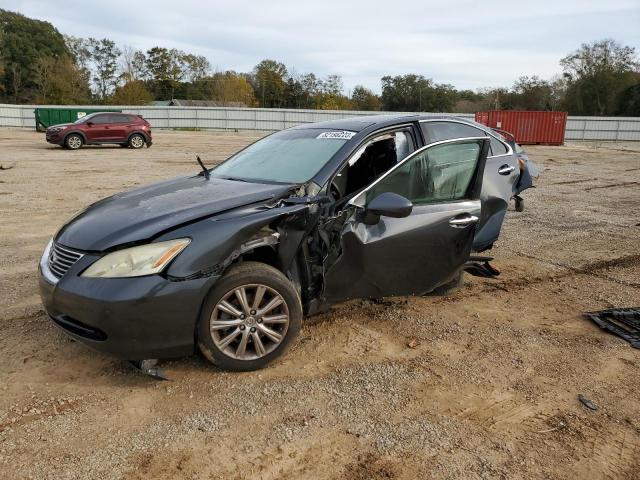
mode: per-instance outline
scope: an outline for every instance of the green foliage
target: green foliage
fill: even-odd
[[[110,99],[110,103],[117,105],[145,105],[150,103],[153,99],[151,92],[146,87],[143,81],[139,80],[131,80],[121,86],[116,87],[114,95]]]
[[[617,114],[623,116],[640,116],[640,74],[637,78],[638,83],[629,87],[621,92],[618,107]]]
[[[579,49],[565,57],[560,61],[567,84],[567,89],[563,104],[571,114],[582,115],[613,115],[618,109],[618,101],[620,93],[636,83],[638,63],[634,48],[621,45],[610,39],[600,41],[582,45]]]
[[[6,99],[15,103],[32,101],[36,93],[37,88],[35,84],[36,70],[40,59],[48,57],[61,60],[70,55],[62,36],[50,23],[42,21],[30,19],[20,14],[0,9],[0,55],[1,61],[4,66],[4,74],[0,80]]]
[[[285,65],[274,60],[267,59],[262,61],[254,68],[252,78],[252,84],[256,93],[260,107],[272,108],[277,107],[282,107],[286,105],[287,77],[288,72]]]
[[[94,68],[94,73],[93,80],[97,88],[98,95],[102,99],[106,99],[117,85],[117,77],[118,59],[121,53],[113,41],[105,38],[100,40],[89,38],[88,43],[88,48],[90,52]]]
[[[354,87],[351,99],[354,110],[371,111],[376,111],[381,110],[382,104],[379,97],[370,90],[360,85]]]
[[[43,104],[57,104],[88,103],[90,98],[90,93],[86,79],[86,73],[77,68],[73,60],[69,57],[64,57],[62,60],[51,57],[43,57],[38,60],[34,81],[37,87],[37,94],[35,98],[36,103]]]
[[[386,76],[381,79],[382,85],[382,94],[381,98],[384,110],[399,111],[416,111],[447,112],[451,110],[457,99],[457,92],[453,86],[445,84],[437,84],[421,75],[408,74],[394,77]]]

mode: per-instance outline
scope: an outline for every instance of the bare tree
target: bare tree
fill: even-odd
[[[121,70],[120,78],[127,82],[145,79],[146,75],[146,69],[145,64],[146,58],[143,52],[135,49],[130,46],[126,45],[122,48],[120,60],[120,72]]]

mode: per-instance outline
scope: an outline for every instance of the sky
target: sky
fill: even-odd
[[[334,73],[342,76],[346,92],[360,83],[379,93],[381,76],[414,73],[463,89],[509,86],[522,75],[538,75],[546,80],[561,72],[559,60],[585,43],[609,37],[640,52],[640,0],[546,0],[526,1],[412,0],[394,1],[364,0],[327,0],[310,2],[302,0],[152,1],[0,0],[0,8],[19,12],[29,17],[49,21],[62,33],[82,37],[109,38],[120,44],[143,50],[156,46],[179,49],[206,56],[216,70],[251,71],[260,60],[268,58],[280,61],[299,74],[312,72],[323,77]]]

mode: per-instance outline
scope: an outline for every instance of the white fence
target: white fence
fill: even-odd
[[[156,107],[124,106],[104,106],[104,108],[116,108],[131,113],[143,115],[155,128],[168,128],[236,130],[255,130],[270,131],[279,130],[300,124],[365,115],[390,113],[397,114],[397,112],[328,111],[318,110],[239,108],[199,107]],[[564,140],[640,141],[640,117],[573,117],[569,116]],[[34,105],[0,105],[0,127],[12,127],[35,128]],[[474,119],[474,114],[444,114]],[[81,108],[94,109],[102,107],[94,106],[71,106],[70,108]],[[443,115],[435,113],[425,113],[425,115]]]

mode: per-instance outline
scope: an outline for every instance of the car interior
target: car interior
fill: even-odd
[[[349,199],[376,180],[415,150],[415,144],[411,135],[408,131],[403,130],[384,134],[373,138],[360,148],[334,178],[330,187],[330,193],[339,205],[344,205]]]

